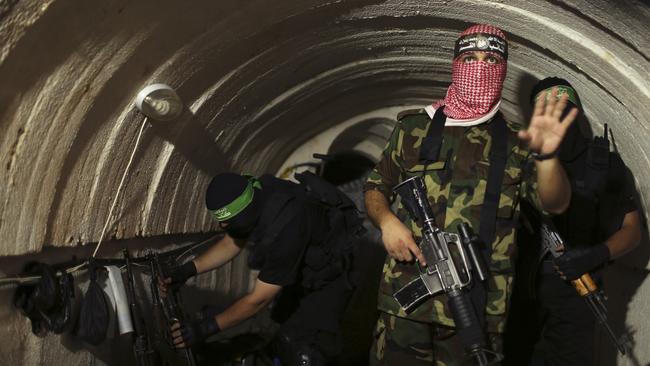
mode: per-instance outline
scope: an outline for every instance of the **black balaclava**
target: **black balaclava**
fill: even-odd
[[[569,87],[573,92],[560,118],[562,120],[575,106],[582,112],[582,106],[578,94],[567,80],[555,77],[548,77],[538,82],[533,88],[530,95],[530,103],[534,105],[537,100],[537,96],[544,91],[550,92],[550,89],[554,87]],[[582,134],[577,120],[569,127],[560,147],[559,158],[564,161],[570,161],[574,159],[587,148],[586,137]]]
[[[261,185],[256,178],[249,176],[244,176],[233,173],[222,173],[215,176],[211,181],[206,192],[206,205],[216,219],[221,223],[226,224],[224,230],[232,237],[238,239],[244,239],[248,237],[255,227],[260,216],[262,195],[261,194]],[[229,205],[232,206],[235,201],[243,199],[244,205],[237,205],[236,210],[231,214],[227,212]]]

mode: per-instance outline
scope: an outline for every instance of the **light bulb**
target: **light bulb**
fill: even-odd
[[[162,121],[169,121],[178,118],[182,112],[183,108],[183,104],[176,92],[168,85],[160,83],[156,83],[143,88],[137,95],[135,103],[137,108],[145,115],[155,120]]]

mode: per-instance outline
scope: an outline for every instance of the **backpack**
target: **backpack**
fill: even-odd
[[[355,245],[358,240],[365,232],[362,219],[353,201],[333,185],[322,178],[310,172],[295,174],[296,179],[301,183],[295,184],[270,176],[264,176],[260,177],[263,186],[273,184],[274,193],[265,204],[260,221],[266,224],[267,228],[264,232],[264,236],[257,245],[264,246],[271,245],[282,231],[295,217],[300,211],[297,206],[308,202],[325,207],[329,225],[328,236],[323,240],[321,245],[312,244],[306,248],[303,259],[302,274],[302,286],[308,289],[320,289],[341,275],[346,275],[348,286],[353,288],[355,280],[349,274],[352,268]],[[259,264],[259,258],[251,257],[248,264],[254,269]]]

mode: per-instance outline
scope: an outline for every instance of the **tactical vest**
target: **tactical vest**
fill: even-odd
[[[279,234],[301,212],[300,205],[318,205],[325,211],[329,226],[326,236],[317,242],[310,243],[305,249],[302,260],[300,281],[305,288],[314,290],[324,286],[342,275],[348,275],[351,269],[354,245],[365,230],[355,204],[334,186],[310,172],[295,175],[300,184],[296,184],[276,178],[270,175],[260,176],[262,187],[270,190],[270,195],[265,202],[258,224],[263,229],[257,233],[257,243],[259,254],[249,257],[249,267],[258,269],[262,264],[265,252],[271,250]],[[349,286],[353,287],[353,279],[348,277]]]
[[[572,154],[561,154],[560,158],[570,180],[572,191],[572,196],[569,208],[566,212],[553,218],[554,223],[567,242],[568,246],[575,247],[596,245],[618,230],[622,217],[617,206],[618,191],[625,186],[626,171],[623,162],[617,154],[609,151],[609,142],[606,137],[596,137],[592,140],[585,139],[578,144],[585,147]]]

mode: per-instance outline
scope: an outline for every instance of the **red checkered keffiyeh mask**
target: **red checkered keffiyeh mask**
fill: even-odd
[[[433,107],[437,108],[444,105],[444,111],[447,116],[454,119],[473,119],[478,118],[488,113],[500,99],[507,68],[507,63],[498,53],[488,52],[502,61],[497,64],[489,64],[483,61],[476,61],[469,63],[462,63],[462,54],[452,62],[452,82],[447,91],[445,98],[434,103]],[[468,34],[477,33],[495,34],[505,39],[503,33],[496,28],[488,25],[476,25],[463,32],[461,36]]]

